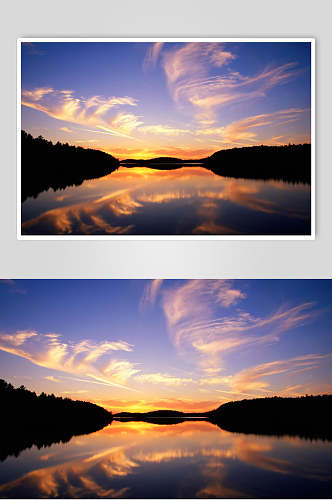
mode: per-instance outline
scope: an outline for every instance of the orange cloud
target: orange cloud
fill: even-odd
[[[177,386],[193,382],[193,378],[188,378],[178,377],[171,375],[163,373],[149,373],[145,374],[136,375],[135,380],[139,382],[146,382],[154,384],[163,384],[173,386]]]
[[[124,341],[107,341],[96,343],[89,340],[83,340],[79,342],[65,342],[59,334],[43,334],[35,332],[20,332],[12,334],[0,334],[0,350],[10,353],[28,360],[36,365],[58,371],[69,373],[78,376],[85,376],[85,382],[91,380],[107,385],[113,385],[126,388],[125,384],[132,375],[139,371],[128,361],[109,359],[110,353],[117,351],[129,352],[133,350],[133,346]]]
[[[329,358],[331,354],[326,355],[314,354],[309,354],[296,357],[286,360],[280,360],[261,364],[251,368],[243,370],[230,379],[229,384],[237,391],[244,391],[253,390],[264,391],[270,387],[270,383],[265,380],[265,378],[286,373],[290,375],[293,375],[299,371],[310,370],[318,368],[322,360]]]
[[[231,123],[229,125],[221,127],[210,127],[198,129],[194,132],[196,136],[209,136],[218,138],[222,141],[220,145],[224,147],[247,146],[255,145],[263,143],[268,144],[280,145],[287,142],[284,135],[275,136],[266,141],[263,132],[265,128],[271,126],[275,127],[300,120],[304,113],[309,113],[310,109],[298,108],[290,108],[270,113],[264,113],[244,118]],[[283,138],[283,142],[279,140]]]
[[[29,107],[45,113],[53,118],[75,124],[95,127],[94,133],[99,130],[112,135],[124,135],[129,137],[133,129],[142,124],[135,115],[128,113],[118,113],[114,116],[112,111],[120,106],[137,106],[137,101],[131,97],[112,97],[106,98],[98,96],[94,96],[88,99],[80,98],[74,96],[74,91],[70,90],[56,90],[52,88],[38,88],[31,91],[23,89],[21,102],[23,106]]]
[[[61,381],[60,380],[55,378],[56,377],[50,376],[45,376],[45,379],[50,381],[53,382],[57,383]]]
[[[158,124],[160,125],[154,125],[144,126],[140,127],[138,131],[144,133],[149,133],[161,135],[172,136],[186,135],[189,134],[189,135],[193,133],[190,129],[183,129],[170,127],[169,125],[164,125]]]
[[[106,365],[101,368],[101,371],[104,376],[111,380],[121,384],[125,384],[129,378],[136,374],[140,372],[140,370],[135,368],[133,364],[128,361],[118,360],[114,360],[109,361]]]
[[[307,109],[289,108],[291,109],[282,110],[277,112],[261,114],[253,116],[234,122],[227,126],[225,128],[222,133],[223,141],[229,144],[244,144],[257,143],[259,139],[257,128],[275,125],[279,126],[286,123],[299,120],[302,114],[309,111]],[[278,137],[274,139],[280,139]]]
[[[0,486],[0,493],[6,495],[17,496],[19,491],[23,488],[28,492],[28,496],[32,498],[38,497],[47,498],[56,497],[64,495],[70,498],[77,498],[86,495],[92,498],[122,498],[128,491],[128,487],[118,488],[105,488],[103,484],[106,477],[108,481],[113,477],[122,477],[128,475],[137,464],[128,458],[121,447],[114,447],[104,451],[102,455],[91,456],[86,459],[77,460],[67,463],[50,467],[44,467],[28,473],[17,479]],[[95,474],[98,469],[99,473]],[[104,481],[100,479],[104,477]]]

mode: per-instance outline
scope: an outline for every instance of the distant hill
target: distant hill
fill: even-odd
[[[165,164],[174,163],[199,163],[202,161],[200,160],[184,160],[179,158],[171,157],[156,157],[158,158],[146,159],[148,160],[138,159],[129,159],[121,160],[120,164],[129,164],[133,163],[138,164],[158,164],[167,163]]]
[[[72,185],[80,185],[84,180],[96,178],[104,176],[117,169],[119,165],[119,161],[112,156],[104,152],[98,150],[73,146],[58,142],[54,144],[41,136],[34,138],[23,130],[21,133],[21,172],[22,202],[31,196],[35,197],[41,192],[53,188],[54,191],[65,188]]]
[[[138,413],[124,412],[118,413],[114,415],[115,420],[128,421],[141,421],[159,425],[168,425],[177,424],[185,421],[186,418],[188,418],[188,414],[184,414],[183,412],[171,410],[157,410],[144,413]]]
[[[146,160],[138,159],[140,160],[132,159],[128,159],[120,161],[120,165],[128,167],[134,167],[147,166],[154,169],[161,170],[170,170],[182,168],[184,164],[189,165],[200,165],[202,161],[198,160],[183,160],[179,158],[167,157],[161,157],[157,158],[154,158]]]
[[[114,417],[122,418],[126,418],[135,415],[135,416],[154,417],[181,417],[185,414],[183,412],[171,410],[154,410],[156,411],[152,411],[143,413],[122,412],[115,414],[114,413]]]

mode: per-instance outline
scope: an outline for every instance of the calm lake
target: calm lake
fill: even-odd
[[[239,179],[220,176],[200,166],[186,166],[170,170],[160,170],[142,167],[121,167],[105,177],[83,182],[80,186],[68,187],[64,190],[41,192],[36,199],[28,198],[22,205],[22,234],[29,235],[211,235],[310,235],[310,185],[286,183],[282,181]]]
[[[200,421],[189,421],[173,425],[157,425],[141,422],[125,422],[113,421],[111,425],[95,433],[72,438],[68,443],[54,445],[38,450],[35,446],[20,453],[18,457],[7,457],[0,465],[0,498],[54,498],[247,498],[332,498],[332,443],[327,441],[313,441],[292,437],[270,437],[227,432],[208,422]]]

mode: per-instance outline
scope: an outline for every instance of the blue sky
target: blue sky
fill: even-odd
[[[0,353],[1,377],[17,385],[23,384],[38,392],[44,391],[95,401],[114,410],[165,407],[180,409],[208,409],[228,400],[271,395],[294,395],[331,392],[331,318],[332,280],[7,280],[0,282]]]
[[[22,127],[35,136],[40,134],[54,141],[58,140],[104,150],[120,158],[131,156],[144,158],[162,155],[176,155],[186,158],[198,158],[224,148],[262,144],[277,144],[310,142],[310,44],[305,42],[204,42],[131,42],[72,42],[29,42],[22,44]]]

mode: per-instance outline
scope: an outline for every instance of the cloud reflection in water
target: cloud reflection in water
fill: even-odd
[[[320,441],[312,442],[294,438],[280,438],[229,433],[207,422],[190,421],[174,425],[159,426],[142,422],[115,422],[97,433],[75,438],[65,445],[54,445],[48,451],[35,449],[22,454],[17,460],[21,465],[17,470],[18,477],[0,486],[0,497],[28,498],[47,497],[78,498],[196,498],[222,497],[241,498],[253,496],[267,498],[277,482],[281,496],[292,497],[292,480],[297,479],[298,495],[315,492],[314,496],[324,497],[331,481],[332,444]],[[22,467],[28,467],[31,471],[19,476]]]
[[[82,186],[68,188],[60,195],[50,190],[39,195],[37,199],[29,199],[22,205],[22,234],[108,235],[117,234],[170,234],[306,234],[310,234],[310,186],[288,184],[281,181],[264,181],[227,178],[221,177],[201,167],[187,167],[170,170],[158,170],[142,167],[122,168],[103,178],[84,182]]]

